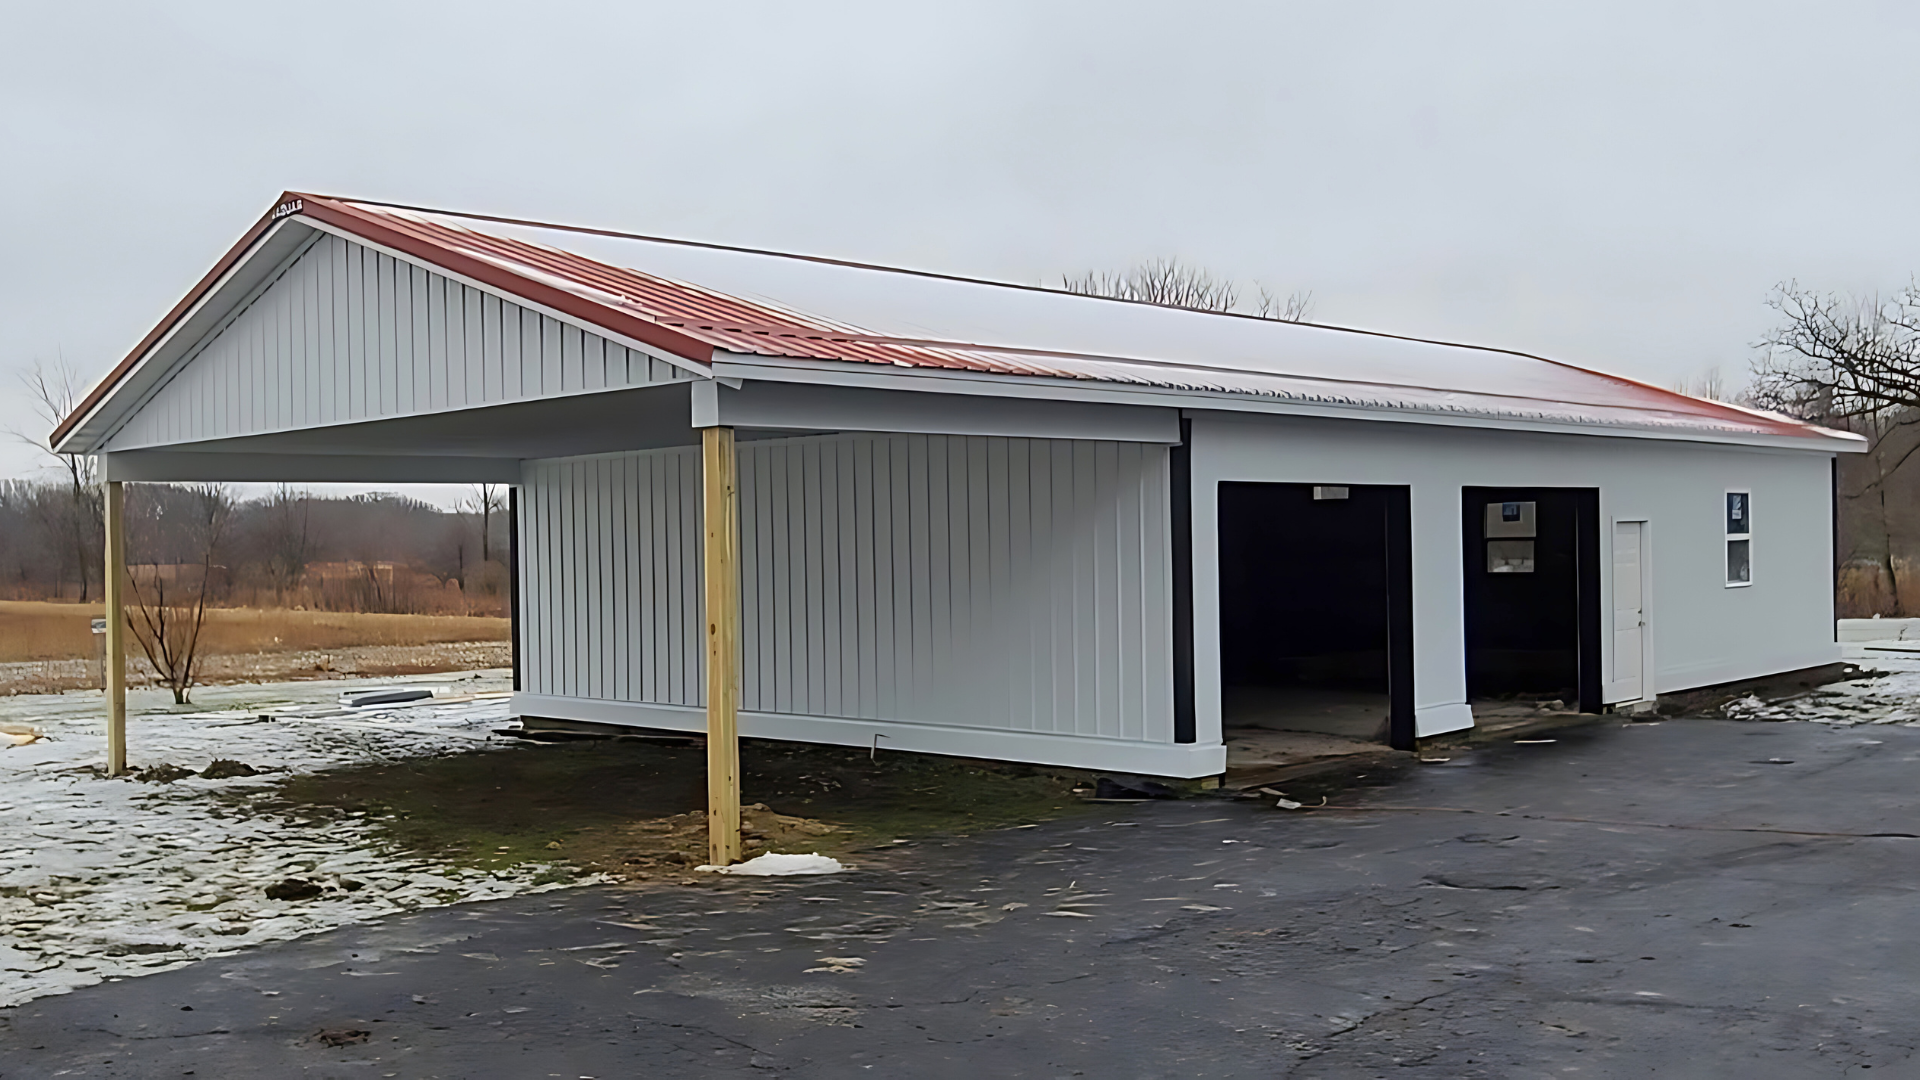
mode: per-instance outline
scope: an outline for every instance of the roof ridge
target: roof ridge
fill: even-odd
[[[1734,415],[1779,417],[1729,402],[1698,398],[1646,381],[1516,349],[1319,322],[1277,320],[1244,312],[1197,309],[1127,298],[1075,292],[1066,289],[793,252],[503,216],[386,201],[322,195],[318,197],[356,205],[533,228],[777,258],[1052,295],[1191,312],[1197,314],[1265,322],[1279,322],[1329,331],[1498,354],[1541,362],[1657,392],[1662,395],[1726,410]],[[1007,347],[998,351],[1025,351]]]

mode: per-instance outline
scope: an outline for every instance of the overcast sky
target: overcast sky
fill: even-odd
[[[106,372],[285,188],[394,200],[806,252],[1025,282],[1171,256],[1283,292],[1310,287],[1318,320],[1527,350],[1668,385],[1718,365],[1736,382],[1771,318],[1763,300],[1780,279],[1844,291],[1898,288],[1920,264],[1920,221],[1912,194],[1920,145],[1907,127],[1920,87],[1920,6],[1890,3],[1549,4],[1319,3],[556,3],[101,4],[0,0],[0,429],[42,430],[17,388],[19,371],[63,358],[90,382]],[[40,461],[12,441],[0,449],[0,476],[28,475]]]

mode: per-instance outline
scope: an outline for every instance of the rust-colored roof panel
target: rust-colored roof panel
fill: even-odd
[[[55,432],[63,439],[279,217],[298,216],[655,349],[704,372],[716,353],[1099,382],[1350,406],[1749,436],[1794,436],[1835,443],[1853,438],[1778,416],[1693,398],[1639,382],[1512,351],[1080,296],[1055,290],[778,253],[288,193]]]

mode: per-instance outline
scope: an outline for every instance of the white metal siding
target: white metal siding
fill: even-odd
[[[1462,530],[1462,487],[1573,487],[1599,489],[1602,596],[1612,595],[1612,521],[1640,521],[1648,591],[1642,598],[1651,664],[1643,673],[1645,693],[1665,693],[1833,662],[1830,461],[1828,455],[1680,442],[1501,432],[1305,418],[1271,418],[1210,414],[1193,420],[1194,566],[1196,713],[1201,743],[1216,737],[1221,719],[1217,492],[1220,481],[1408,485],[1411,489],[1416,719],[1422,736],[1470,723],[1466,692]],[[1726,490],[1754,493],[1753,586],[1724,587]],[[1602,632],[1603,670],[1611,670],[1614,643]],[[1606,608],[1602,627],[1613,626],[1613,612]]]
[[[745,709],[757,712],[886,720],[1160,742],[1172,740],[1166,447],[1133,443],[923,435],[857,435],[740,444]],[[533,694],[679,705],[703,704],[698,453],[692,449],[528,463],[522,504],[525,674]]]
[[[687,377],[674,366],[482,291],[335,236],[324,235],[186,360],[109,442],[116,450],[481,406],[569,393],[673,381]]]

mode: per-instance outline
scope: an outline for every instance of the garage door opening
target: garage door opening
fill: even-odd
[[[1466,488],[1464,494],[1466,664],[1469,699],[1483,703],[1557,699],[1584,712],[1598,712],[1601,706],[1598,538],[1598,491],[1591,489],[1519,488]]]
[[[1225,482],[1219,486],[1219,533],[1223,726],[1315,733],[1414,747],[1409,500],[1407,487]]]

